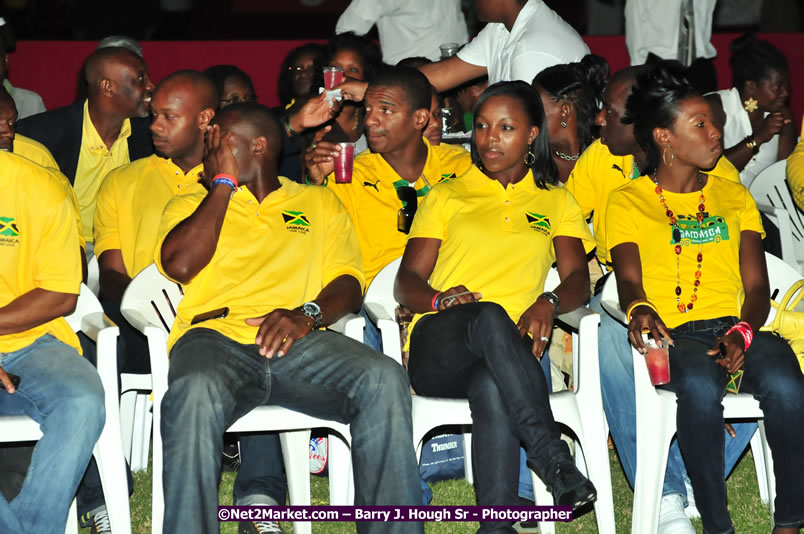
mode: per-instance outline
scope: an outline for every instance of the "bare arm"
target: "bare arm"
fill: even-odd
[[[285,309],[277,309],[261,317],[247,319],[246,323],[253,326],[260,326],[254,342],[260,346],[260,354],[270,359],[276,354],[280,358],[288,351],[295,341],[305,336],[314,329],[314,320],[304,315],[300,308],[291,310]],[[362,293],[359,281],[350,275],[343,275],[334,279],[321,290],[314,301],[320,308],[323,316],[321,326],[330,325],[348,313],[358,311],[362,302]]]
[[[18,297],[0,309],[0,336],[23,332],[44,324],[54,319],[68,315],[74,311],[77,301],[78,295],[58,292],[37,288]]]
[[[797,135],[795,130],[792,112],[789,107],[785,107],[780,111],[785,121],[780,133],[779,143],[777,157],[777,161],[788,158],[795,148]]]
[[[103,298],[120,299],[131,281],[131,279],[126,270],[121,250],[117,249],[111,249],[103,252],[98,259],[99,267],[100,296]]]
[[[647,301],[646,295],[642,282],[642,268],[639,249],[635,243],[623,243],[610,249],[616,277],[621,310],[626,311],[631,304],[637,301]],[[633,309],[628,327],[629,342],[643,354],[647,349],[642,339],[642,330],[648,330],[653,338],[658,342],[664,337],[671,339],[669,332],[656,311],[647,306],[638,306]]]
[[[466,293],[468,289],[462,285],[440,291],[430,286],[428,282],[436,263],[441,240],[429,238],[413,238],[408,241],[395,282],[394,291],[394,296],[398,302],[414,313],[424,313],[433,311],[433,298],[440,293],[438,309],[442,310],[455,305],[477,301],[483,296],[479,293],[475,292]],[[454,295],[453,299],[447,298]]]
[[[461,60],[458,56],[454,56],[441,61],[420,66],[419,70],[425,74],[430,82],[438,92],[442,92],[451,89],[476,78],[487,75],[487,71],[486,67],[474,65]]]
[[[553,328],[553,322],[556,315],[571,311],[587,303],[589,299],[589,271],[581,239],[567,236],[556,236],[553,241],[561,283],[553,291],[559,300],[559,308],[555,309],[550,301],[540,296],[522,315],[517,323],[521,335],[531,334],[533,338],[532,353],[539,358],[542,356]]]
[[[168,233],[161,247],[162,268],[167,275],[183,284],[189,283],[210,261],[216,249],[225,214],[232,194],[232,189],[224,184],[217,184],[211,188],[208,194],[191,215],[182,221]],[[206,143],[206,154],[204,162],[206,179],[210,179],[219,173],[224,173],[239,177],[237,165],[229,143],[231,133],[221,137],[219,125],[213,125],[208,129]]]

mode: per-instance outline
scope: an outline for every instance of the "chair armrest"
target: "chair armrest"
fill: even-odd
[[[580,323],[583,317],[596,313],[584,305],[577,308],[567,313],[562,314],[556,317],[556,320],[563,325],[568,327],[576,332],[580,327]]]
[[[378,324],[379,320],[384,320],[395,321],[395,317],[389,314],[385,307],[381,304],[374,302],[364,302],[364,308],[369,318],[373,323]]]
[[[81,332],[97,343],[100,332],[105,328],[109,327],[117,329],[117,325],[113,322],[101,312],[96,312],[87,315],[82,318]]]
[[[346,335],[362,342],[362,334],[365,323],[365,319],[357,314],[349,313],[327,327],[327,329]],[[355,336],[359,331],[359,339]]]
[[[147,326],[151,325],[151,322],[143,315],[138,311],[134,309],[121,309],[121,313],[128,322],[132,326],[144,335],[146,334],[145,330]]]
[[[627,325],[626,318],[625,314],[620,307],[619,303],[612,301],[606,300],[602,300],[601,303],[602,308],[613,318],[622,324]]]

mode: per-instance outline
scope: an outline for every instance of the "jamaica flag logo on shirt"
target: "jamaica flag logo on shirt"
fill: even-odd
[[[534,212],[526,212],[526,217],[531,229],[536,230],[542,233],[547,234],[551,231],[551,227],[549,219],[546,215],[542,215]]]
[[[19,231],[15,219],[10,217],[4,217],[0,216],[0,246],[13,246],[19,243]]]
[[[282,214],[283,219],[286,224],[286,229],[301,233],[308,233],[311,223],[303,211],[298,211],[284,210]]]

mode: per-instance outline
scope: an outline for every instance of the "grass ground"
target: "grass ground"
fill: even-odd
[[[739,532],[746,534],[771,532],[772,524],[768,509],[760,501],[753,461],[749,450],[727,482],[732,517]],[[151,473],[150,469],[135,474],[135,492],[131,500],[132,532],[136,534],[151,534]],[[616,532],[621,533],[630,533],[632,494],[615,454],[612,450],[610,455],[616,524]],[[436,506],[442,505],[475,504],[473,488],[463,480],[441,482],[433,485],[434,498],[432,504]],[[558,523],[556,528],[557,534],[582,533],[597,533],[593,510],[589,511],[569,523]],[[427,523],[426,534],[467,534],[475,532],[478,523]],[[326,505],[328,501],[328,483],[326,478],[313,476],[311,482],[311,497],[313,505]],[[314,523],[313,534],[350,534],[355,532],[354,523]],[[231,504],[234,473],[224,473],[218,495],[222,504]],[[221,523],[221,534],[237,534],[237,523]],[[702,532],[701,522],[697,520],[692,522],[698,532]],[[287,532],[292,532],[292,525],[283,525]],[[88,528],[81,534],[89,534]]]

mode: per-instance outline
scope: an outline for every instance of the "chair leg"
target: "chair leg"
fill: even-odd
[[[330,505],[354,505],[354,486],[351,459],[351,453],[348,445],[337,434],[328,434],[328,464]]]
[[[540,478],[536,475],[534,471],[530,470],[534,496],[535,498],[535,504],[539,506],[549,506],[554,504],[554,500],[552,494],[547,489],[545,485]],[[555,522],[538,522],[539,534],[555,534]]]
[[[463,427],[464,459],[465,479],[469,484],[473,485],[473,472],[471,451],[472,435],[470,426]]]
[[[112,529],[115,534],[131,534],[131,520],[128,490],[126,480],[125,467],[120,443],[115,443],[114,436],[108,435],[105,428],[93,453],[98,467],[107,511]],[[109,422],[107,413],[107,426]]]
[[[77,513],[77,500],[73,499],[68,513],[66,525],[65,534],[77,534],[79,531]]]
[[[310,505],[309,444],[310,439],[310,429],[280,433],[280,439],[287,478],[290,503],[294,505]],[[293,522],[294,532],[300,534],[311,534],[311,522]]]
[[[764,457],[766,481],[765,483],[768,490],[768,504],[771,517],[773,517],[775,512],[776,482],[775,480],[774,467],[772,455],[767,439],[765,429],[764,420],[758,420],[759,428],[759,434],[761,438],[762,449],[764,453]]]
[[[131,443],[131,454],[130,465],[132,471],[139,471],[147,469],[147,449],[145,452],[145,460],[143,463],[143,447],[144,441],[149,439],[150,435],[150,426],[146,429],[145,424],[150,417],[148,414],[148,393],[137,393],[134,411],[133,425]],[[148,438],[144,437],[147,433]]]
[[[120,400],[120,413],[122,442],[127,462],[131,465],[132,457],[132,443],[135,421],[135,409],[138,392],[134,390],[130,390],[123,393]]]
[[[640,420],[640,407],[637,405],[637,463],[633,507],[632,534],[643,534],[647,532],[656,532],[658,527],[661,497],[670,443],[675,430],[675,403],[672,401],[672,409],[657,410],[646,420]],[[639,432],[640,428],[651,430]]]
[[[769,502],[768,485],[766,470],[765,469],[765,457],[762,443],[762,439],[759,430],[757,430],[752,437],[750,443],[754,462],[761,501],[768,506]]]
[[[576,446],[576,460],[581,457],[583,458],[589,478],[595,486],[597,493],[597,499],[594,504],[596,518],[598,529],[598,534],[615,534],[615,524],[613,496],[608,448],[608,433],[605,422],[593,422],[586,420],[591,418],[583,419],[583,434],[580,438],[580,447]]]

